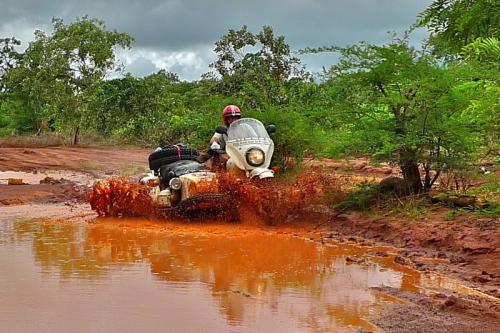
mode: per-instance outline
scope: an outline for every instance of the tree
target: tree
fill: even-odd
[[[430,190],[442,170],[462,167],[465,162],[470,161],[482,146],[481,141],[485,128],[481,125],[482,119],[474,119],[467,114],[471,99],[478,91],[469,88],[466,94],[462,86],[473,80],[474,72],[468,65],[444,66],[424,51],[418,51],[410,47],[406,39],[400,40],[396,39],[387,45],[381,46],[362,43],[346,48],[325,48],[312,51],[334,51],[340,53],[339,64],[329,69],[327,85],[329,86],[332,103],[331,118],[344,121],[338,141],[348,151],[371,153],[378,159],[395,163],[399,165],[410,190],[415,193]],[[421,169],[424,173],[423,182],[420,173]]]
[[[7,83],[19,98],[23,100],[37,116],[50,118],[62,128],[70,128],[73,132],[73,143],[77,144],[81,127],[87,123],[89,112],[88,106],[92,97],[93,91],[104,78],[108,72],[116,68],[115,49],[119,47],[128,48],[133,40],[128,34],[111,31],[107,31],[102,21],[84,17],[68,25],[58,18],[53,19],[53,34],[48,35],[41,31],[35,31],[35,40],[29,44],[17,67],[9,71],[7,78]]]
[[[16,38],[12,37],[13,38],[4,38],[0,39],[0,92],[5,92],[5,87],[3,81],[5,74],[10,70],[16,67],[20,60],[22,56],[15,48],[22,43]]]
[[[210,65],[219,74],[221,79],[218,86],[220,92],[228,96],[240,95],[248,98],[251,107],[266,107],[270,104],[283,104],[286,99],[284,88],[287,82],[292,78],[304,80],[308,77],[298,58],[293,56],[289,46],[285,41],[284,36],[275,36],[271,27],[265,25],[258,34],[252,34],[245,25],[239,30],[231,30],[218,41],[214,50],[219,58]]]
[[[0,130],[1,128],[0,135],[9,133],[12,129],[11,127],[22,127],[18,125],[23,125],[31,123],[31,119],[24,119],[21,117],[17,117],[13,110],[18,107],[18,103],[13,103],[6,98],[9,96],[6,85],[6,75],[9,70],[11,70],[17,66],[21,58],[21,54],[16,50],[16,46],[20,46],[20,41],[13,37],[11,38],[4,38],[0,39]]]
[[[435,0],[430,6],[419,15],[419,20],[418,25],[422,27],[426,27],[431,31],[430,42],[435,48],[435,52],[441,56],[452,55],[458,55],[463,47],[480,37],[491,37],[500,38],[500,5],[498,0]]]
[[[485,129],[483,145],[487,148],[483,156],[496,158],[500,151],[500,119],[498,115],[500,112],[500,70],[500,41],[495,38],[479,38],[462,49],[462,56],[467,65],[471,66],[474,73],[474,77],[472,81],[463,83],[461,87],[465,94],[471,95],[471,100],[467,110],[467,115],[473,120],[472,123],[481,122],[480,126]]]

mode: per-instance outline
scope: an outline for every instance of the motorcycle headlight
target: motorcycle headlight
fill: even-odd
[[[182,183],[180,179],[181,178],[172,178],[169,182],[169,187],[174,190],[179,190],[181,187]]]
[[[265,155],[263,151],[260,149],[256,148],[252,148],[247,151],[246,156],[246,160],[249,165],[257,167],[263,164],[265,159]]]

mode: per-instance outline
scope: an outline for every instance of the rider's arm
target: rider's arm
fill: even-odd
[[[211,145],[215,142],[219,144],[222,142],[222,134],[217,133],[213,133],[215,134],[213,135],[210,141],[210,145]]]
[[[225,150],[225,148],[226,144],[224,135],[219,133],[215,133],[212,138],[210,142],[210,148],[213,150]]]

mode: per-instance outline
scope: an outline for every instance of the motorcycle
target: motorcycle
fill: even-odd
[[[219,181],[217,173],[206,164],[198,161],[199,153],[194,149],[180,144],[156,150],[149,157],[149,165],[151,172],[140,180],[141,183],[148,186],[150,190],[149,194],[157,207],[164,212],[176,211],[182,214],[203,214],[213,210],[231,215],[235,214],[227,194],[221,192]],[[222,126],[217,128],[216,132],[224,136],[226,144],[225,152],[214,147],[209,151],[211,158],[216,160],[224,153],[229,156],[225,164],[226,170],[240,172],[250,179],[268,179],[274,177],[274,172],[269,168],[274,150],[274,142],[269,136],[277,130],[274,125],[264,126],[259,120],[251,118],[243,118],[234,122],[227,128]]]

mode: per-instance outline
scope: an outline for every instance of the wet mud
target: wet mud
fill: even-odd
[[[325,193],[335,193],[339,188],[342,180],[338,177],[319,173],[312,173],[300,175],[293,180],[281,180],[277,179],[253,180],[223,171],[217,171],[216,175],[217,193],[224,195],[222,202],[213,203],[215,209],[207,209],[206,213],[190,215],[189,210],[173,209],[169,212],[159,210],[148,194],[152,188],[145,184],[141,184],[135,179],[123,177],[112,177],[95,182],[88,194],[87,199],[92,209],[100,216],[121,216],[125,217],[138,216],[153,218],[170,218],[179,216],[192,219],[209,219],[225,217],[220,215],[212,216],[213,211],[217,212],[217,206],[221,207],[220,212],[234,207],[234,215],[228,216],[232,221],[241,221],[252,209],[256,214],[258,219],[264,223],[270,225],[286,223],[288,217],[301,212],[308,208],[325,200]]]
[[[86,202],[93,182],[108,177],[141,173],[149,151],[144,149],[91,148],[0,149],[0,169],[6,177],[0,177],[0,217],[2,278],[0,304],[19,299],[15,306],[0,305],[0,320],[12,331],[74,331],[73,323],[79,323],[84,331],[100,331],[91,321],[113,326],[109,330],[132,331],[171,327],[171,331],[183,331],[182,326],[172,326],[175,321],[191,324],[194,331],[286,331],[487,332],[497,332],[500,296],[500,227],[497,220],[477,222],[464,217],[452,222],[442,221],[443,210],[437,209],[424,219],[403,221],[354,213],[334,213],[327,204],[356,181],[382,178],[396,172],[388,166],[373,167],[362,160],[347,164],[341,161],[308,161],[308,171],[296,178],[269,183],[251,183],[231,178],[221,179],[222,188],[234,197],[244,198],[248,204],[239,206],[242,218],[237,224],[204,219],[154,222],[149,205],[137,195],[139,211],[131,211],[126,199],[117,211],[129,209],[124,215],[148,216],[149,221],[104,218],[95,220],[98,215]],[[26,185],[7,185],[3,178],[21,178]],[[170,321],[164,320],[158,308],[167,307]],[[135,320],[121,322],[112,313]],[[193,313],[197,314],[198,325],[192,324]],[[126,180],[121,185],[137,184]]]
[[[135,169],[145,171],[144,166],[151,151],[148,149],[120,147],[59,147],[37,148],[6,148],[0,147],[0,171],[24,171],[67,170],[85,171],[95,175],[108,174],[119,174],[124,171]]]
[[[337,238],[359,237],[365,239],[393,244],[401,249],[400,254],[408,259],[405,263],[422,271],[437,271],[461,280],[465,280],[469,285],[497,298],[500,296],[500,220],[488,220],[481,224],[473,223],[465,218],[450,222],[440,220],[418,219],[405,223],[392,219],[375,219],[369,215],[357,213],[344,214],[336,217],[334,223],[324,223],[319,229],[324,235],[333,234]],[[436,215],[440,216],[444,213],[437,209]]]

